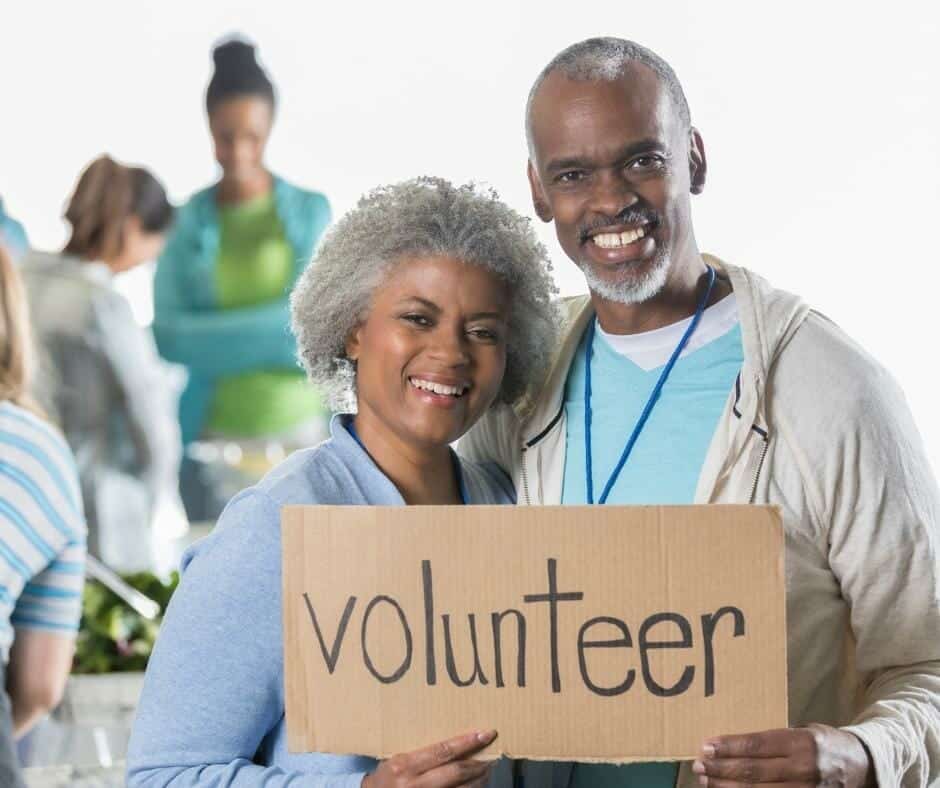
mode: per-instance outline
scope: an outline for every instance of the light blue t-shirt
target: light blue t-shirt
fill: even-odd
[[[734,309],[730,323],[727,318],[729,303],[716,310],[725,312],[722,325],[705,326],[705,318],[697,330],[719,334],[697,348],[694,334],[686,352],[677,360],[656,404],[607,500],[610,505],[692,504],[701,469],[716,426],[743,362],[740,330]],[[661,373],[664,364],[647,369],[615,350],[597,327],[592,363],[592,452],[594,500],[598,500]],[[566,454],[562,504],[586,504],[584,397],[586,342],[583,338],[568,375],[565,393],[566,427]],[[675,763],[646,763],[629,765],[577,764],[572,775],[571,788],[630,788],[670,788],[675,784],[677,767]],[[681,325],[667,328],[681,336]],[[671,342],[673,349],[679,337]]]

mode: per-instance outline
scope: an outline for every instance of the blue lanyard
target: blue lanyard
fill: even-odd
[[[716,277],[715,269],[708,265],[708,285],[698,304],[691,322],[664,368],[628,440],[619,460],[605,486],[598,504],[605,504],[614,485],[622,469],[626,463],[672,369],[699,323],[711,293]],[[592,391],[591,380],[591,364],[595,331],[596,318],[589,323],[586,341],[585,388],[585,440],[587,504],[594,504],[591,428],[592,417],[591,402]]]
[[[468,495],[460,462],[455,453],[451,449],[450,453],[456,478],[457,479],[461,505],[467,505],[468,499]],[[371,456],[361,440],[354,426],[353,420],[349,419],[345,426],[347,430],[362,450],[371,458]]]

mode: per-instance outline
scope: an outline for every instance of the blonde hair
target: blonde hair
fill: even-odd
[[[29,321],[28,308],[24,289],[19,275],[7,253],[0,245],[0,402],[7,401],[28,409],[39,415],[43,414],[30,395],[29,390],[33,374],[34,358]]]

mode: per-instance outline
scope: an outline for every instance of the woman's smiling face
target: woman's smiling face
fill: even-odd
[[[347,340],[346,353],[357,365],[358,419],[367,419],[372,426],[392,433],[397,440],[418,448],[440,447],[458,439],[483,413],[500,391],[506,363],[506,339],[510,298],[507,285],[494,274],[480,266],[444,256],[407,259],[395,265],[373,295],[369,313]]]

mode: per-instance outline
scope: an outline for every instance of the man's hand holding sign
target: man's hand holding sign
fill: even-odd
[[[813,724],[804,728],[771,730],[763,732],[712,738],[707,741],[692,768],[700,777],[700,783],[711,788],[734,788],[759,784],[796,787],[824,785],[838,785],[859,788],[876,785],[873,775],[869,775],[869,758],[859,739],[850,733],[825,725]],[[824,760],[819,758],[819,753],[830,753]]]

